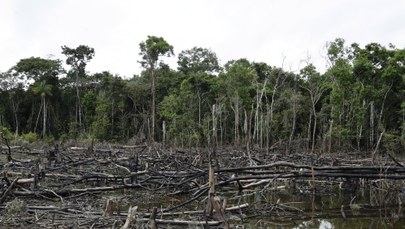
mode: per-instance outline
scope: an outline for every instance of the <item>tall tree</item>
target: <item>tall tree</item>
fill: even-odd
[[[46,133],[47,113],[46,96],[48,95],[52,95],[52,86],[48,84],[47,85],[45,81],[41,81],[33,85],[32,89],[35,94],[39,94],[41,98],[41,109],[39,110],[42,110],[43,118],[42,125],[43,123],[42,133],[41,137],[45,137]]]
[[[132,130],[134,134],[133,138],[139,141],[144,141],[148,136],[149,138],[148,131],[148,119],[150,115],[149,109],[150,105],[150,93],[149,80],[144,77],[139,77],[135,76],[127,82],[126,87],[128,93],[128,97],[130,100],[130,108],[129,110],[131,114],[131,124],[127,127]]]
[[[60,60],[45,59],[38,57],[33,57],[29,58],[21,59],[15,66],[11,68],[12,75],[25,84],[25,88],[29,87],[33,82],[35,87],[41,85],[48,85],[45,90],[47,90],[43,96],[54,94],[58,89],[59,81],[58,77],[63,71],[62,65]],[[46,102],[45,98],[46,97],[42,98],[42,92],[38,92],[41,94],[41,104],[40,109],[44,109],[43,114],[44,119],[42,135],[45,135],[46,131],[46,111],[44,108],[46,107]],[[12,98],[12,104],[15,115],[19,108],[19,102],[16,98],[12,92],[11,94]],[[31,116],[35,115],[34,114],[34,109],[31,110]],[[55,101],[56,104],[59,101]],[[18,123],[18,120],[15,122]]]
[[[186,74],[190,72],[198,72],[213,73],[217,72],[221,69],[219,65],[218,59],[215,53],[208,49],[199,47],[194,47],[191,49],[183,51],[179,53],[177,64],[178,62],[178,70]]]
[[[311,147],[311,152],[313,152],[314,151],[316,135],[317,125],[317,119],[318,119],[316,107],[322,96],[326,90],[326,87],[323,81],[323,77],[317,72],[315,67],[311,64],[309,64],[309,65],[303,68],[300,73],[303,78],[306,79],[305,84],[300,86],[307,91],[310,97],[310,99],[312,111],[310,116],[312,116],[314,121],[313,124],[311,142],[312,142]],[[310,133],[310,129],[309,127],[309,131]]]
[[[156,106],[156,84],[155,86],[156,77],[155,73],[159,63],[159,58],[162,56],[168,56],[173,55],[173,47],[161,37],[152,36],[148,36],[147,40],[142,42],[139,44],[140,48],[140,53],[138,54],[142,56],[142,61],[140,61],[141,65],[149,71],[151,82],[151,92],[152,96],[151,113],[151,128],[150,139],[154,142],[155,136],[156,116],[155,112]]]
[[[234,118],[233,122],[234,126],[234,142],[237,146],[240,142],[241,136],[240,132],[241,128],[241,117],[245,112],[243,112],[253,106],[254,101],[251,95],[255,95],[255,89],[253,83],[257,77],[256,71],[252,64],[246,59],[240,59],[238,60],[232,60],[225,64],[225,73],[220,74],[221,82],[220,82],[223,89],[223,92],[227,98],[230,107],[234,114]]]
[[[2,99],[7,97],[11,106],[12,111],[14,120],[14,132],[16,136],[19,134],[20,126],[20,122],[18,112],[19,114],[20,103],[21,105],[23,98],[24,100],[24,89],[23,91],[24,86],[22,82],[19,82],[18,78],[15,75],[11,74],[11,71],[6,71],[8,72],[0,73],[0,91],[2,90],[4,91],[4,95],[2,95]],[[7,102],[5,98],[0,105],[6,106]],[[1,121],[0,124],[1,126]]]
[[[33,57],[29,58],[22,59],[11,69],[14,74],[18,76],[19,79],[25,81],[27,87],[30,84],[30,80],[39,81],[44,80],[48,80],[57,76],[63,71],[60,60],[45,59],[38,57]]]
[[[188,80],[191,85],[192,89],[196,94],[198,101],[198,124],[201,125],[202,109],[202,100],[203,94],[209,92],[209,85],[208,85],[213,73],[219,72],[221,68],[217,57],[215,53],[208,49],[199,47],[195,47],[189,50],[185,50],[180,53],[178,59],[178,70],[182,72],[186,75],[186,80]],[[213,104],[208,104],[206,105],[210,106]]]
[[[346,47],[344,39],[338,38],[332,42],[328,42],[327,47],[327,54],[330,67],[325,73],[331,80],[331,92],[329,96],[330,113],[329,115],[329,131],[328,135],[329,139],[328,150],[330,153],[332,146],[333,138],[338,138],[336,147],[341,147],[341,144],[346,141],[349,136],[353,135],[357,135],[357,147],[360,151],[360,142],[363,132],[363,120],[365,116],[364,111],[364,104],[361,97],[357,95],[358,90],[362,85],[355,81],[353,74],[353,69],[351,61],[352,51],[351,47]],[[349,111],[355,111],[356,115],[355,117],[350,118],[351,112]],[[353,127],[356,127],[356,134],[353,133]]]
[[[287,78],[287,76],[285,72],[282,68],[278,69],[273,69],[271,76],[273,82],[271,82],[272,87],[271,90],[271,98],[270,102],[267,107],[267,125],[266,125],[268,129],[266,132],[266,146],[267,150],[268,150],[270,146],[272,130],[273,126],[274,113],[274,109],[276,101],[276,97],[278,92],[283,85],[285,81]]]
[[[65,63],[71,66],[74,73],[75,78],[76,96],[76,123],[80,129],[82,126],[83,118],[81,101],[79,88],[80,86],[80,77],[86,77],[85,69],[88,62],[94,57],[95,53],[94,48],[85,45],[81,45],[76,48],[70,48],[66,46],[62,46],[62,54],[66,55],[67,58]]]

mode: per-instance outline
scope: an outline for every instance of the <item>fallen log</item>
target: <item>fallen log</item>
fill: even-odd
[[[342,170],[340,171],[354,170],[358,171],[362,170],[375,171],[379,171],[383,170],[389,172],[394,172],[405,173],[405,168],[402,166],[377,166],[373,165],[361,166],[360,165],[356,166],[318,166],[300,165],[289,162],[281,161],[265,165],[247,167],[231,168],[224,168],[217,171],[217,173],[230,172],[247,172],[266,169],[278,167],[286,167],[298,169],[319,170]]]
[[[35,197],[39,195],[41,195],[49,197],[54,197],[55,195],[56,194],[60,196],[65,197],[75,194],[84,193],[99,192],[108,191],[113,191],[123,189],[140,188],[144,188],[140,185],[136,184],[131,184],[129,185],[108,186],[102,187],[87,188],[79,189],[64,189],[50,192],[49,190],[45,190],[31,191],[27,190],[23,191],[14,191],[14,194],[18,196],[28,196]]]
[[[16,178],[9,186],[6,190],[2,195],[0,199],[0,204],[4,203],[4,202],[9,195],[12,190],[15,186],[19,179],[20,178]]]
[[[22,179],[18,179],[17,184],[21,185],[23,184],[27,184],[34,183],[35,179],[33,178],[20,178]]]
[[[286,189],[287,193],[298,191],[311,194],[329,194],[330,190],[336,191],[339,183],[345,188],[353,179],[337,179],[341,178],[367,178],[359,181],[370,186],[362,186],[376,192],[381,190],[390,194],[385,200],[373,200],[377,206],[402,200],[399,191],[403,185],[401,182],[387,181],[388,179],[399,180],[405,179],[405,169],[402,165],[403,158],[398,158],[397,162],[388,159],[389,165],[379,166],[371,164],[370,159],[355,160],[362,155],[340,159],[336,163],[330,158],[319,158],[308,155],[296,155],[292,157],[279,154],[252,155],[252,159],[260,158],[260,166],[248,166],[247,157],[240,152],[218,152],[219,167],[215,162],[210,180],[207,155],[198,151],[198,158],[191,152],[174,153],[151,150],[142,154],[130,149],[108,150],[118,154],[110,155],[86,154],[82,152],[69,150],[65,148],[61,151],[62,159],[50,167],[46,162],[47,158],[38,156],[36,161],[34,156],[30,161],[14,161],[0,166],[6,178],[2,184],[3,193],[16,177],[20,177],[4,202],[11,200],[11,195],[19,197],[19,195],[33,198],[21,198],[27,204],[29,220],[43,226],[63,227],[77,218],[77,228],[119,228],[128,217],[128,213],[118,215],[112,202],[110,204],[111,208],[101,207],[106,200],[118,198],[128,204],[139,204],[135,223],[143,226],[156,224],[151,227],[194,227],[201,227],[216,223],[222,228],[227,220],[234,222],[240,220],[243,225],[245,218],[250,220],[261,214],[271,217],[285,216],[302,214],[297,210],[303,206],[288,202],[284,205],[271,198],[279,193],[275,190]],[[219,213],[225,209],[217,201],[212,201],[214,219],[207,216],[207,222],[200,218],[207,214],[201,208],[203,201],[207,200],[210,187],[209,182],[216,185],[217,196],[226,196],[229,203],[236,206],[224,210],[228,214]],[[35,167],[38,160],[45,166],[46,177],[36,189],[29,190],[31,186],[25,185],[33,182],[33,177],[36,173]],[[267,191],[272,196],[264,202],[253,195],[267,195]],[[150,210],[158,206],[156,215],[152,217]],[[4,209],[7,204],[1,204],[0,209]],[[324,186],[318,185],[322,182],[329,184]],[[335,213],[340,215],[340,206]],[[36,206],[39,202],[47,206]],[[322,187],[316,190],[311,188],[318,186]],[[121,189],[135,189],[122,191],[115,191]],[[174,226],[161,226],[167,223]],[[247,201],[251,204],[242,204]],[[377,180],[382,180],[381,185]],[[58,207],[54,207],[55,202]]]
[[[236,182],[246,180],[251,180],[252,182],[269,183],[268,179],[296,178],[313,178],[317,177],[330,178],[354,178],[377,179],[381,179],[400,180],[405,179],[405,174],[401,175],[397,174],[388,174],[384,173],[374,174],[370,174],[348,173],[333,173],[321,172],[313,171],[315,172],[307,171],[294,171],[290,172],[278,174],[258,175],[252,175],[233,177],[227,180],[223,181],[217,183],[217,186],[225,186],[232,182]],[[265,182],[260,181],[265,180]]]
[[[218,221],[200,221],[182,220],[178,220],[176,219],[170,220],[156,219],[156,224],[176,225],[181,226],[202,226],[206,225],[211,226],[218,226],[222,224],[224,222]],[[150,220],[148,219],[139,219],[139,221],[143,222],[147,222]]]

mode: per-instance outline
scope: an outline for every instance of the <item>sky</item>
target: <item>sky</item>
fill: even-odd
[[[139,43],[147,39],[148,35],[162,37],[173,46],[176,56],[163,59],[173,68],[177,68],[177,56],[181,51],[197,47],[207,48],[216,53],[222,65],[231,60],[242,58],[257,62],[264,62],[272,66],[282,67],[287,70],[295,71],[303,67],[302,60],[309,60],[322,72],[326,67],[326,43],[339,38],[345,39],[348,45],[355,42],[363,46],[375,41],[387,47],[390,42],[398,48],[405,48],[405,0],[243,0],[85,0],[0,0],[0,72],[7,71],[21,59],[32,57],[39,57],[66,60],[60,47],[64,45],[73,48],[83,44],[95,48],[95,55],[87,67],[90,74],[103,71],[107,71],[125,78],[129,78],[141,72],[139,49]]]

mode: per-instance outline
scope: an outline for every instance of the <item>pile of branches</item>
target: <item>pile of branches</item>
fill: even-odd
[[[0,223],[14,225],[34,225],[47,228],[74,224],[75,228],[135,227],[140,228],[147,225],[153,228],[171,225],[187,227],[193,225],[204,227],[215,226],[230,227],[231,217],[241,222],[253,215],[257,207],[248,202],[232,201],[252,190],[260,192],[285,188],[285,186],[275,185],[275,181],[306,180],[312,181],[312,186],[308,188],[313,190],[315,181],[329,179],[344,181],[355,179],[382,180],[396,180],[405,178],[405,168],[394,157],[390,162],[383,165],[371,165],[371,158],[343,158],[314,155],[288,155],[250,151],[249,152],[226,150],[215,152],[208,150],[162,150],[158,147],[142,145],[138,146],[114,146],[94,148],[72,147],[60,147],[56,145],[50,149],[34,150],[22,147],[7,147],[6,151],[9,161],[1,164],[0,207],[3,212]],[[296,214],[304,210],[276,202],[266,205],[266,214],[272,214],[278,209]],[[346,186],[353,183],[345,182]]]

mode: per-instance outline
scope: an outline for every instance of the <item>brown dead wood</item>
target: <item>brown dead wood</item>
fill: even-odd
[[[16,178],[9,186],[6,190],[2,195],[0,199],[0,204],[4,203],[4,202],[8,196],[9,196],[11,192],[14,188],[19,179],[20,178]]]
[[[130,146],[98,148],[94,145],[94,153],[90,154],[86,153],[88,147],[76,148],[61,148],[59,161],[51,166],[47,163],[46,150],[42,154],[32,155],[24,161],[13,161],[0,166],[1,174],[10,180],[3,183],[2,204],[0,210],[4,209],[10,196],[21,197],[28,205],[29,218],[40,225],[51,225],[55,227],[63,227],[73,218],[84,228],[112,228],[130,228],[136,224],[153,228],[163,225],[218,226],[225,228],[230,227],[230,215],[237,214],[243,221],[243,217],[250,217],[256,205],[242,202],[235,203],[235,199],[252,191],[259,192],[272,191],[276,192],[287,187],[286,183],[274,183],[295,180],[310,181],[312,185],[325,181],[329,184],[336,184],[349,178],[364,178],[381,181],[405,179],[405,169],[401,162],[401,158],[393,158],[378,165],[371,164],[371,158],[357,157],[352,158],[312,155],[296,154],[298,155],[262,154],[252,149],[250,156],[258,160],[257,166],[250,166],[249,159],[243,152],[231,150],[217,150],[211,164],[209,151],[191,150],[166,151],[154,148],[151,152],[144,150],[146,146]],[[37,172],[34,168],[39,157],[43,157],[44,180],[35,188],[29,185],[33,183]],[[128,209],[128,213],[121,213],[114,203],[117,195],[123,208],[130,206],[137,206]],[[278,208],[289,212],[281,203],[274,203],[268,212],[273,214]],[[224,196],[235,206],[226,208]],[[21,154],[12,152],[17,158],[21,158]],[[203,202],[211,206],[209,212]],[[185,215],[188,220],[177,220]],[[297,214],[297,208],[291,211]],[[209,215],[204,221],[204,215]],[[330,160],[334,159],[339,163]]]

